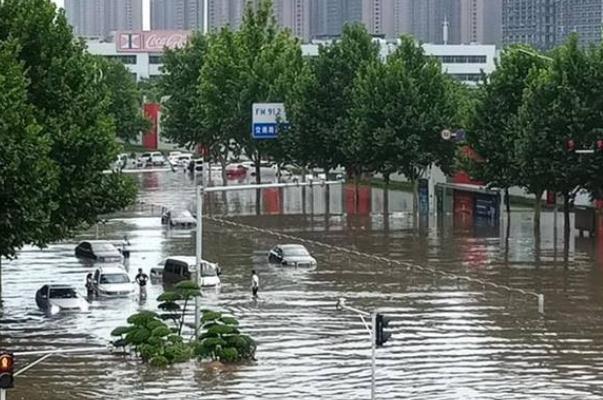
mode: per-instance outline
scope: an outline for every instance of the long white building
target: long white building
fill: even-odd
[[[103,42],[96,40],[91,40],[87,42],[89,52],[109,58],[119,60],[130,70],[137,80],[146,79],[152,79],[161,75],[162,57],[162,44],[181,44],[183,38],[187,35],[186,31],[178,32],[146,31],[144,32],[130,32],[116,33],[114,42]],[[495,70],[496,49],[494,45],[444,45],[424,44],[423,47],[426,53],[440,60],[444,71],[460,81],[470,84],[474,84],[480,80],[483,72],[487,75]],[[305,56],[316,56],[320,45],[328,42],[313,41],[312,43],[302,45],[302,51]],[[381,44],[381,53],[384,57],[396,48],[396,41],[380,39],[374,39]]]

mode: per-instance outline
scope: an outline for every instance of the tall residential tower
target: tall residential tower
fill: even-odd
[[[65,9],[68,21],[74,27],[74,32],[77,36],[88,37],[102,37],[107,36],[110,32],[120,30],[141,30],[143,17],[142,6],[142,0],[65,0]]]

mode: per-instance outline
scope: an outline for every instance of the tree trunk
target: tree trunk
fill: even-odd
[[[412,182],[413,190],[413,215],[417,216],[418,210],[418,200],[419,202],[418,196],[419,198],[418,189],[418,181],[419,180],[415,179],[410,182]]]
[[[359,174],[358,172],[354,172],[354,212],[357,213],[359,200]]]
[[[565,249],[568,250],[569,248],[569,243],[571,230],[570,221],[570,193],[564,193],[563,195],[564,203],[563,207],[564,217],[564,239]]]
[[[324,189],[325,191],[325,213],[327,218],[329,217],[330,213],[330,186],[326,184]],[[330,168],[327,167],[323,168],[325,175],[325,181],[328,181],[328,177],[329,169]]]
[[[225,157],[221,156],[220,155],[219,162],[220,160],[221,172],[222,182],[223,186],[227,186],[228,184],[228,182],[226,170],[227,162]]]
[[[389,212],[389,194],[390,178],[390,174],[388,173],[384,173],[383,176],[384,182],[383,203],[383,209],[384,219],[388,218]]]
[[[540,190],[535,193],[534,215],[534,232],[539,238],[540,236],[540,223],[541,205],[541,201],[543,193],[543,192],[544,191]]]
[[[259,150],[258,150],[256,154],[256,159],[254,163],[255,164],[256,184],[260,184],[261,182],[261,171],[260,167],[261,157]]]

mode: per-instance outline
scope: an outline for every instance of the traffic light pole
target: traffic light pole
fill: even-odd
[[[371,320],[372,324],[371,335],[372,353],[371,360],[371,399],[374,400],[375,398],[375,383],[376,361],[376,345],[377,319],[377,315],[374,311],[371,315]]]
[[[376,398],[375,392],[376,384],[375,380],[376,370],[376,332],[377,314],[376,312],[370,313],[348,306],[345,302],[345,298],[340,298],[335,306],[339,310],[345,310],[353,312],[357,314],[361,319],[370,335],[371,341],[371,395],[370,399],[375,400]],[[370,316],[371,320],[371,327],[369,327],[365,320],[365,316]]]

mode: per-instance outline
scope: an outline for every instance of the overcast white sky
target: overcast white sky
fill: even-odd
[[[143,0],[143,29],[147,30],[150,26],[150,9],[149,0]],[[55,3],[60,7],[64,7],[64,0],[51,0]]]

